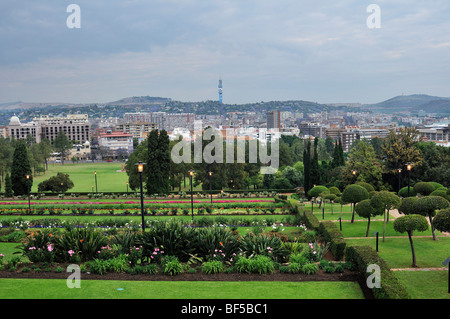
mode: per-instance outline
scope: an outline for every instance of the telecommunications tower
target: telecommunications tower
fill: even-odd
[[[218,90],[219,96],[219,102],[222,103],[222,95],[223,91],[222,86],[222,79],[219,78]]]

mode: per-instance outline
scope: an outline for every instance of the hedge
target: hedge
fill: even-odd
[[[330,243],[330,250],[333,254],[335,260],[341,260],[344,256],[346,245],[346,243],[342,234],[339,230],[334,222],[330,221],[324,221],[320,222],[318,230],[321,235],[323,236],[325,241]]]
[[[308,229],[317,230],[318,230],[320,222],[319,221],[315,215],[310,211],[308,210],[307,212],[306,209],[303,213],[303,221]]]
[[[370,246],[348,246],[345,250],[345,260],[352,263],[366,280],[371,273],[367,271],[369,265],[376,264],[380,267],[380,275],[381,283],[380,288],[373,288],[372,290],[373,294],[376,299],[409,299],[411,298],[406,289],[395,276],[395,275],[390,269],[385,260],[380,257]]]

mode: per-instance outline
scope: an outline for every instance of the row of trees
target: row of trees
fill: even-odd
[[[348,153],[344,153],[341,140],[334,141],[330,138],[325,139],[303,140],[295,136],[282,136],[279,145],[279,159],[280,169],[274,174],[260,175],[261,162],[249,163],[249,143],[245,141],[245,163],[229,163],[224,160],[222,164],[214,163],[193,163],[194,146],[191,142],[191,162],[175,164],[170,158],[171,149],[178,141],[169,142],[165,130],[158,134],[164,137],[160,140],[156,131],[149,134],[149,138],[138,146],[131,156],[127,165],[130,186],[136,190],[139,186],[139,180],[133,165],[140,160],[148,164],[144,174],[148,193],[166,193],[170,190],[181,189],[182,185],[186,186],[186,180],[189,170],[195,170],[194,185],[201,184],[204,190],[209,190],[209,171],[213,171],[212,189],[216,190],[225,188],[238,189],[258,188],[273,189],[291,189],[303,186],[306,192],[315,185],[334,186],[342,190],[348,185],[357,181],[372,184],[376,190],[397,191],[405,185],[407,180],[406,163],[413,163],[410,179],[411,184],[420,181],[436,181],[448,186],[450,179],[450,148],[439,146],[432,142],[421,142],[418,131],[413,128],[403,128],[391,131],[386,139],[374,138],[370,141],[358,140],[352,145]],[[211,140],[203,139],[202,151]],[[238,149],[235,142],[235,155]],[[152,177],[149,171],[156,175]],[[397,172],[400,167],[402,173]]]

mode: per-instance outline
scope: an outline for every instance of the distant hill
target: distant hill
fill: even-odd
[[[418,110],[423,110],[428,113],[450,114],[450,98],[433,96],[422,94],[415,94],[413,95],[405,95],[397,96],[382,102],[374,104],[366,104],[361,107],[364,109],[368,109],[374,111],[389,113],[410,112],[414,113],[420,111]]]
[[[137,97],[136,96],[132,97],[129,97],[121,99],[120,100],[106,103],[108,105],[136,105],[155,104],[163,104],[171,101],[171,99],[169,98],[157,97],[145,96],[141,96]]]

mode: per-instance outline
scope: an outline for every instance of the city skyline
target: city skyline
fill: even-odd
[[[258,1],[226,1],[205,3],[195,0],[181,3],[174,1],[130,1],[114,4],[104,1],[77,1],[80,11],[80,28],[68,28],[68,20],[71,16],[67,3],[56,4],[50,1],[11,3],[0,3],[0,103],[19,101],[30,102],[104,103],[130,96],[159,96],[187,102],[218,100],[217,84],[219,79],[223,79],[223,104],[237,104],[282,100],[303,100],[321,103],[377,103],[399,95],[422,94],[447,97],[450,72],[450,47],[449,22],[450,5],[444,1],[434,1],[432,6],[427,1],[398,1],[394,4],[383,0],[366,2],[347,0],[331,4],[320,4],[303,1],[262,2]],[[368,21],[372,13],[367,11],[373,2],[380,7],[380,28],[369,28]]]

